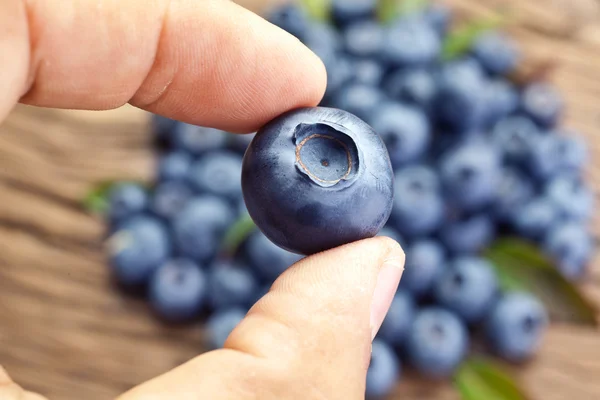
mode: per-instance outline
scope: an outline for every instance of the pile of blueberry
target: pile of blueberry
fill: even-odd
[[[346,110],[366,121],[380,134],[388,149],[395,173],[395,192],[392,216],[381,234],[397,239],[405,247],[407,262],[401,286],[374,344],[366,394],[379,397],[390,391],[400,374],[402,360],[428,378],[449,377],[468,353],[473,338],[481,337],[489,350],[508,361],[523,362],[537,350],[548,321],[546,310],[535,297],[521,292],[502,293],[493,268],[480,254],[498,236],[511,235],[532,241],[552,257],[561,273],[571,281],[582,277],[594,247],[587,225],[593,210],[593,195],[582,179],[582,169],[586,161],[586,145],[580,138],[558,125],[563,109],[562,99],[553,86],[540,80],[519,85],[510,79],[521,57],[513,41],[493,30],[479,36],[466,54],[450,59],[441,56],[450,29],[451,15],[447,8],[432,4],[383,25],[376,17],[377,0],[331,0],[331,24],[311,20],[299,6],[285,5],[269,14],[270,21],[293,34],[320,56],[327,68],[328,86],[322,105]],[[247,218],[240,185],[242,157],[253,135],[237,135],[156,117],[154,126],[161,152],[156,185],[150,190],[133,183],[119,183],[110,191],[110,261],[117,279],[124,287],[145,287],[153,310],[166,321],[181,322],[208,315],[206,335],[210,347],[221,347],[228,334],[280,273],[301,257],[275,246],[258,230],[250,231],[233,252],[224,250],[223,240],[232,225]]]

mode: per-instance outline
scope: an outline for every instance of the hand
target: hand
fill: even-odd
[[[33,105],[69,108],[110,109],[126,103],[182,121],[239,132],[252,132],[275,116],[289,109],[317,104],[324,93],[326,77],[323,65],[317,57],[294,38],[248,11],[226,0],[158,0],[139,2],[135,0],[67,1],[3,0],[0,6],[0,54],[7,55],[0,78],[0,120],[17,101]],[[304,259],[285,272],[232,333],[223,349],[207,353],[121,396],[119,400],[200,399],[362,399],[372,340],[383,320],[399,282],[404,262],[404,254],[397,243],[387,238],[375,238],[354,243]],[[37,395],[22,398],[23,392],[6,377],[0,383],[0,399],[37,399]]]

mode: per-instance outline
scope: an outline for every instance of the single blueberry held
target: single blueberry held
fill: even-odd
[[[173,259],[165,263],[155,271],[150,281],[149,292],[150,303],[157,314],[163,319],[174,322],[181,322],[189,320],[197,316],[200,312],[205,302],[207,295],[207,280],[205,274],[196,263],[186,259]]]
[[[267,16],[268,21],[300,39],[302,39],[308,27],[308,18],[305,12],[300,6],[293,4],[283,4],[285,5],[280,5],[271,11]]]
[[[594,252],[594,243],[591,235],[583,224],[571,222],[555,226],[547,235],[543,242],[545,252],[555,261],[560,272],[567,278],[571,280],[576,280],[581,278],[584,274]]]
[[[365,395],[367,399],[380,398],[389,394],[392,390],[395,384],[397,383],[401,373],[401,365],[399,360],[391,347],[382,340],[375,339],[372,344],[371,361],[367,372],[366,385],[366,390]]]
[[[542,127],[547,128],[554,126],[558,121],[562,113],[563,107],[563,101],[560,94],[553,85],[543,82],[538,82],[528,85],[524,90],[521,97],[521,109]]]
[[[212,150],[219,149],[225,146],[227,142],[227,133],[220,130],[183,123],[178,123],[174,131],[174,145],[175,149],[187,152],[193,155],[199,155]]]
[[[241,197],[241,187],[240,187],[242,163],[242,157],[238,154],[227,151],[220,151],[206,154],[193,164],[191,169],[189,178],[192,185],[199,193],[205,193],[219,196],[229,200],[235,201]]]
[[[209,303],[215,309],[219,309],[237,306],[250,306],[258,289],[258,283],[250,270],[234,263],[223,261],[216,261],[210,268],[208,279]]]
[[[494,201],[492,207],[492,213],[499,221],[504,223],[513,221],[515,216],[519,209],[529,202],[534,196],[534,187],[531,181],[517,169],[512,167],[506,167],[501,170],[499,180],[494,197]]]
[[[539,240],[551,230],[555,225],[561,221],[558,210],[555,204],[546,197],[537,197],[521,207],[516,212],[513,221],[514,228],[521,236],[534,240]]]
[[[123,222],[107,241],[111,267],[119,283],[129,286],[145,284],[155,269],[165,261],[171,252],[171,247],[168,232],[164,225],[157,219],[143,215],[131,218]]]
[[[579,177],[568,175],[561,175],[549,182],[545,190],[546,195],[557,208],[560,216],[566,218],[578,221],[586,221],[590,219],[593,214],[595,201],[594,194]]]
[[[542,304],[535,298],[529,294],[518,292],[506,293],[495,305],[485,323],[485,331],[488,344],[496,354],[511,362],[522,362],[530,358],[539,347],[548,322],[548,316]]]
[[[381,52],[384,36],[384,31],[381,25],[374,21],[361,21],[353,24],[347,27],[344,32],[344,47],[346,52],[352,56],[360,58],[365,58],[377,56]]]
[[[282,248],[301,254],[310,254],[376,235],[387,221],[391,211],[393,196],[393,173],[387,150],[381,138],[365,123],[353,115],[340,110],[319,107],[300,109],[286,113],[269,123],[259,131],[245,155],[242,174],[242,185],[244,197],[250,215],[260,229],[269,239]]]
[[[250,236],[246,244],[246,253],[248,259],[261,278],[269,282],[272,282],[289,267],[301,259],[301,256],[283,249],[272,242],[261,232],[256,232]]]
[[[181,210],[193,197],[193,191],[185,182],[175,181],[161,182],[155,189],[151,201],[151,209],[154,214],[162,218],[169,220]]]
[[[187,179],[192,162],[192,157],[186,152],[177,151],[169,153],[162,158],[159,162],[158,171],[158,179],[161,181],[182,181]]]
[[[172,227],[174,243],[178,252],[183,256],[187,257],[199,262],[206,262],[215,254],[219,247],[226,229],[234,222],[234,212],[227,203],[217,197],[209,195],[202,195],[193,199],[173,217]]]
[[[439,242],[427,239],[413,242],[406,250],[406,263],[404,272],[399,286],[403,289],[409,291],[415,298],[419,299],[429,294],[434,284],[446,266],[446,258],[444,249]]]
[[[496,31],[490,31],[479,36],[475,42],[472,51],[475,57],[490,74],[504,75],[512,71],[516,66],[519,60],[520,55],[515,43],[511,39]]]
[[[430,378],[444,378],[449,377],[464,358],[467,352],[469,343],[469,334],[463,322],[452,313],[443,309],[434,307],[429,307],[421,310],[417,315],[408,336],[406,346],[409,361],[419,373]]]
[[[393,99],[421,107],[425,111],[430,111],[432,105],[436,95],[437,86],[433,75],[429,70],[422,68],[413,68],[409,69],[401,69],[394,72],[387,78],[384,87],[388,95]]]
[[[216,312],[210,317],[206,323],[205,336],[207,346],[211,349],[218,349],[223,348],[226,341],[230,334],[245,317],[247,312],[245,308],[235,307]]]
[[[378,337],[394,347],[399,348],[403,346],[405,339],[412,324],[416,312],[414,300],[409,292],[403,290],[399,290],[392,301],[391,305],[378,333]]]
[[[495,125],[492,131],[492,142],[502,153],[503,158],[510,164],[517,166],[523,166],[530,161],[536,146],[542,136],[538,128],[532,120],[523,116],[513,116],[501,120]]]
[[[110,189],[108,196],[108,212],[110,221],[114,224],[118,223],[128,218],[142,213],[146,208],[148,204],[148,195],[145,189],[139,184],[124,182],[117,184]]]
[[[441,227],[439,235],[441,241],[451,254],[474,254],[479,252],[492,242],[496,234],[496,226],[490,215],[486,213],[473,214],[459,215],[456,218],[451,216],[447,222]]]
[[[409,19],[402,19],[395,23],[386,30],[382,52],[382,58],[384,62],[393,67],[403,68],[426,65],[434,61],[439,54],[441,49],[441,44],[439,36],[431,26],[421,19],[407,18]]]
[[[361,84],[349,84],[343,88],[338,92],[333,100],[334,106],[351,114],[365,121],[370,122],[375,112],[385,100],[385,96],[380,89],[369,85]]]
[[[498,291],[498,282],[492,266],[486,260],[475,257],[459,257],[451,262],[448,269],[441,276],[434,289],[434,295],[439,305],[457,314],[469,324],[476,323],[483,319],[493,305]]]
[[[340,27],[344,27],[361,20],[368,20],[375,16],[376,9],[378,4],[377,0],[355,0],[351,1],[345,0],[331,0],[331,16],[336,25]]]
[[[388,150],[392,164],[395,167],[404,165],[419,160],[423,156],[427,149],[431,138],[429,122],[425,114],[417,108],[397,103],[389,102],[380,107],[373,116],[371,125],[376,132],[381,136]]]

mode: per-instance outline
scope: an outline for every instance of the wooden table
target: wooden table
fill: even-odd
[[[150,178],[154,166],[147,130],[147,114],[129,107],[109,112],[56,111],[19,106],[0,128],[0,361],[19,384],[55,399],[108,399],[197,355],[201,350],[201,328],[168,328],[156,322],[143,301],[125,296],[114,290],[109,281],[101,242],[103,222],[83,213],[79,201],[94,182],[114,178]],[[593,0],[451,0],[460,16],[483,15],[498,7],[512,7],[515,24],[510,29],[522,44],[530,65],[548,60],[559,65],[551,77],[562,88],[569,105],[567,116],[568,124],[583,131],[589,139],[596,162],[589,179],[596,184],[599,177],[600,135],[600,2]],[[555,400],[564,399],[591,400],[600,398],[600,337],[597,331],[553,325],[538,359],[522,371],[521,377],[536,399]],[[457,397],[446,385],[434,386],[411,381],[399,386],[397,399],[449,399]],[[583,286],[587,294],[600,304],[600,269],[595,262],[590,278]],[[245,0],[251,5],[257,0]]]

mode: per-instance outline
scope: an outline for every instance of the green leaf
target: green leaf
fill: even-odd
[[[464,362],[454,376],[454,385],[458,390],[463,400],[528,400],[530,398],[509,373],[504,370],[499,364],[489,359],[478,357],[472,357]]]
[[[598,311],[595,306],[581,293],[575,285],[563,277],[559,272],[552,261],[547,257],[534,245],[520,239],[512,238],[505,238],[497,241],[486,250],[485,257],[494,265],[502,287],[506,290],[521,290],[530,292],[539,297],[546,306],[552,319],[556,321],[570,322],[597,327],[598,323],[597,319]]]
[[[233,256],[239,247],[257,227],[248,213],[245,213],[232,225],[226,233],[221,246],[221,253]]]
[[[301,0],[300,3],[303,7],[311,19],[324,22],[329,21],[330,15],[330,0]]]
[[[484,18],[473,20],[451,31],[445,39],[442,45],[442,58],[445,60],[451,60],[459,57],[468,51],[469,51],[476,39],[482,34],[488,31],[496,29],[504,25],[507,21],[506,16],[498,14],[492,17]]]
[[[82,202],[83,207],[89,212],[95,214],[103,214],[107,212],[109,205],[108,196],[113,187],[118,184],[129,182],[144,186],[148,186],[145,182],[141,182],[128,180],[125,181],[111,180],[101,182],[93,187],[85,196]]]
[[[383,23],[388,23],[402,16],[417,12],[427,7],[429,0],[379,0],[379,3],[377,13],[378,19]]]

